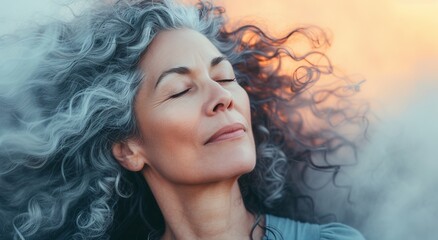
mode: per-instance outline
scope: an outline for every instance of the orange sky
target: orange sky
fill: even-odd
[[[327,30],[332,37],[332,46],[327,53],[334,64],[348,74],[359,74],[367,80],[360,93],[367,98],[385,102],[389,99],[395,103],[400,104],[410,93],[413,86],[422,85],[422,79],[433,76],[434,81],[438,82],[438,0],[285,0],[211,0],[225,7],[231,21],[251,22],[263,26],[272,33],[282,33],[294,27],[306,24],[317,25]],[[41,16],[58,16],[59,12],[54,4],[57,0],[41,0],[33,4],[27,0],[18,0],[7,3],[12,5],[11,8],[0,9],[0,32],[4,32],[21,24],[25,24],[25,19],[43,18]],[[199,0],[180,0],[187,2],[195,2]],[[74,0],[79,4],[85,0]],[[438,89],[438,83],[433,85]]]
[[[359,74],[368,80],[363,88],[363,94],[367,97],[382,100],[390,88],[395,90],[390,92],[397,98],[408,94],[415,81],[422,77],[434,75],[436,80],[438,76],[438,0],[341,0],[274,0],[270,1],[262,0],[217,0],[216,2],[225,7],[231,21],[241,20],[257,23],[269,29],[273,33],[281,33],[292,27],[304,24],[314,24],[328,30],[332,38],[332,46],[327,53],[335,65],[350,74]]]

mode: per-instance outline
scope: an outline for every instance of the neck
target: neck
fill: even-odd
[[[167,184],[160,181],[159,185],[153,183],[153,180],[145,174],[147,180],[163,214],[166,226],[162,239],[250,239],[250,234],[256,220],[254,215],[248,212],[245,207],[243,201],[237,180],[237,178],[221,182],[201,185],[179,185]],[[262,229],[256,228],[253,235],[254,239],[261,239],[263,235]]]

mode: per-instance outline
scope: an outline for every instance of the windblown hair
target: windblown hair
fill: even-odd
[[[5,56],[0,65],[0,101],[2,112],[0,119],[0,238],[27,239],[91,239],[116,238],[130,234],[132,238],[144,238],[150,231],[163,229],[163,218],[153,196],[141,174],[127,171],[118,164],[111,152],[112,145],[137,134],[133,103],[143,75],[138,68],[139,61],[156,34],[164,30],[186,28],[198,31],[207,37],[232,63],[238,80],[249,94],[252,113],[253,129],[257,146],[257,162],[255,170],[243,176],[239,180],[246,207],[256,214],[270,213],[308,221],[318,221],[311,198],[301,192],[307,185],[305,178],[306,169],[318,169],[330,173],[334,179],[343,162],[331,163],[327,156],[346,146],[355,150],[355,144],[336,129],[342,125],[354,123],[362,116],[361,111],[353,111],[348,98],[355,90],[345,85],[333,85],[317,88],[315,83],[329,77],[336,79],[330,62],[321,51],[330,43],[323,32],[316,28],[298,28],[281,38],[270,37],[255,25],[246,25],[230,31],[226,29],[224,10],[208,2],[201,2],[194,6],[187,6],[164,0],[160,1],[120,2],[103,5],[82,14],[70,22],[52,22],[22,36],[6,36],[1,39],[1,51]],[[286,42],[299,36],[311,45],[305,53],[299,54],[285,47]],[[292,73],[285,72],[282,62],[288,60],[296,64]],[[308,122],[319,123],[317,128],[309,127]],[[322,164],[316,163],[316,155],[322,156]]]

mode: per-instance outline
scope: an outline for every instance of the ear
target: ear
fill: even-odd
[[[112,152],[114,156],[123,167],[131,171],[141,171],[144,167],[145,163],[147,163],[146,156],[139,140],[133,139],[129,139],[124,141],[118,142],[113,144],[112,148]]]

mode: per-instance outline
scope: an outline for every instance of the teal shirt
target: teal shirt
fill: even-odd
[[[365,240],[365,238],[356,230],[346,225],[338,223],[332,223],[320,225],[316,224],[303,223],[292,220],[286,218],[282,218],[271,215],[266,215],[265,218],[267,229],[263,240],[283,240],[281,239],[288,240]]]

